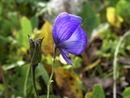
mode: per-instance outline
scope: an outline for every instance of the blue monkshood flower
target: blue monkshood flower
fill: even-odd
[[[82,20],[81,17],[70,14],[66,13],[68,12],[64,12],[60,14],[59,14],[55,20],[53,27],[53,31],[52,32],[53,38],[55,45],[56,48],[59,48],[61,54],[65,60],[68,64],[72,65],[72,63],[68,57],[68,53],[75,54],[73,55],[78,55],[82,53],[85,49],[87,44],[87,37],[83,29],[80,27],[81,21]]]

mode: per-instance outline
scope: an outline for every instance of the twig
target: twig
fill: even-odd
[[[116,69],[117,61],[117,57],[119,49],[119,48],[121,45],[121,44],[128,34],[130,34],[130,31],[129,31],[125,33],[120,39],[116,47],[116,49],[114,55],[113,68],[113,78],[114,82],[113,85],[113,98],[116,98],[116,91],[117,93],[116,88]]]

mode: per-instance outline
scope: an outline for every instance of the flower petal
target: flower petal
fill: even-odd
[[[78,27],[69,39],[64,42],[60,44],[59,45],[58,47],[63,49],[69,53],[77,55],[81,54],[85,49],[86,47],[87,41],[87,37],[85,33],[81,27]]]
[[[68,57],[67,58],[68,51],[67,53],[64,49],[60,49],[60,52],[64,59],[68,64],[72,65],[72,63]]]
[[[52,33],[54,41],[56,45],[60,43],[65,41],[66,40],[70,38],[70,37],[79,25],[80,25],[81,21],[81,17],[66,13],[67,12],[64,12],[59,15],[58,16],[55,21],[54,24]]]

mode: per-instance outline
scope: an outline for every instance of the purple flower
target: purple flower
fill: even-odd
[[[68,53],[75,54],[73,55],[78,55],[82,53],[85,49],[87,44],[87,37],[83,29],[80,27],[81,21],[82,20],[81,17],[66,13],[67,12],[62,12],[64,13],[59,14],[55,20],[53,27],[53,29],[52,33],[54,41],[56,48],[60,48],[59,49],[61,53],[61,54],[65,60],[68,64],[72,65],[72,63],[68,57]]]

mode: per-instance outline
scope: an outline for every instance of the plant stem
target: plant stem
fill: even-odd
[[[39,98],[39,95],[36,87],[35,78],[35,70],[38,65],[39,64],[36,64],[32,65],[32,73],[33,79],[32,77],[33,81],[34,88],[37,98]]]
[[[50,92],[50,86],[52,82],[52,78],[54,73],[53,71],[53,67],[55,63],[56,50],[57,49],[55,45],[54,46],[54,51],[53,60],[52,58],[53,62],[51,70],[51,74],[48,82],[47,89],[47,98],[49,98]]]
[[[129,31],[125,33],[120,39],[116,47],[116,49],[114,55],[113,68],[113,78],[114,82],[113,85],[113,98],[117,98],[116,95],[116,73],[117,75],[116,71],[117,61],[117,57],[119,49],[119,47],[120,47],[122,42],[130,32],[130,31]]]
[[[27,70],[27,71],[24,84],[24,89],[23,94],[24,92],[24,97],[26,97],[26,92],[27,82],[30,70],[30,65]]]

